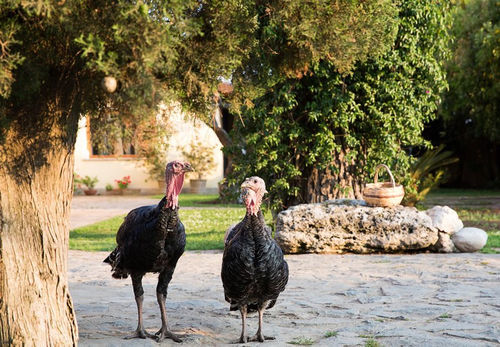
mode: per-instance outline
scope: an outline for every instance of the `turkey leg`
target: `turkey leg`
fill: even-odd
[[[154,337],[154,335],[150,334],[144,330],[143,323],[143,316],[142,312],[143,308],[143,293],[144,293],[142,285],[142,280],[143,274],[132,274],[131,276],[135,298],[137,306],[138,314],[138,324],[137,328],[133,334],[125,337],[125,339],[140,338]]]
[[[263,318],[263,314],[268,303],[268,301],[266,301],[258,306],[258,312],[259,318],[257,334],[248,340],[251,341],[256,341],[263,342],[266,340],[273,340],[276,338],[274,337],[268,336],[264,336],[262,333]]]
[[[246,323],[247,307],[246,305],[242,305],[241,307],[240,305],[240,310],[242,321],[242,330],[240,338],[239,343],[247,343],[247,338],[245,328],[246,330]]]
[[[165,305],[167,294],[168,285],[172,277],[173,272],[175,267],[174,268],[165,270],[160,273],[159,277],[159,281],[157,287],[157,299],[160,309],[162,324],[161,328],[155,335],[157,339],[157,342],[162,342],[165,338],[169,338],[176,342],[182,342],[182,340],[168,329],[168,324]]]

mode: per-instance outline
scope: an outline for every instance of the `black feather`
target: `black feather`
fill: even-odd
[[[117,246],[103,262],[111,264],[114,278],[125,278],[132,273],[160,272],[167,267],[175,267],[177,261],[184,251],[186,240],[184,227],[178,216],[178,208],[165,208],[166,198],[163,198],[158,205],[144,206],[132,210],[125,218],[116,235]]]
[[[244,219],[229,232],[224,251],[221,275],[224,288],[225,298],[231,305],[230,309],[235,310],[245,304],[249,312],[266,303],[268,308],[273,307],[280,293],[284,290],[288,280],[288,264],[284,259],[283,252],[271,236],[270,230],[266,225],[261,211],[256,215],[247,214]]]

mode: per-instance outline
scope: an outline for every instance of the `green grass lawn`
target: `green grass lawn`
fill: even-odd
[[[204,250],[223,249],[223,240],[224,234],[228,227],[235,223],[239,222],[245,214],[245,209],[241,207],[222,207],[219,208],[180,209],[179,213],[182,221],[186,228],[187,240],[186,250]],[[100,222],[75,229],[70,232],[70,248],[73,249],[91,251],[111,251],[115,246],[115,236],[117,231],[123,220],[124,216],[119,216]],[[270,224],[272,220],[270,213],[266,213],[266,219]]]
[[[439,188],[431,191],[428,195],[430,197],[476,197],[480,196],[489,197],[500,197],[500,190],[495,190],[473,189],[463,189],[443,188]]]
[[[488,240],[486,246],[480,251],[483,253],[500,253],[500,213],[490,209],[477,209],[473,210],[469,209],[458,209],[456,210],[465,227],[476,227],[485,230],[488,234]]]
[[[243,206],[239,204],[222,204],[217,201],[219,195],[215,194],[186,194],[182,193],[184,194],[179,195],[179,205],[182,207],[241,207]],[[165,195],[156,195],[151,197],[154,199],[161,200]]]
[[[223,249],[223,237],[226,230],[229,226],[240,221],[246,212],[241,205],[231,204],[213,204],[218,195],[181,194],[179,198],[181,207],[180,216],[186,228],[187,238],[186,250],[200,250]],[[115,247],[115,235],[125,216],[119,216],[97,223],[75,229],[70,232],[70,249],[93,251],[109,251]],[[500,214],[492,209],[479,208],[472,209],[466,206],[456,209],[465,226],[478,227],[488,232],[488,241],[482,253],[500,253]],[[272,218],[270,212],[265,213],[267,224],[272,224]],[[456,196],[449,191],[442,195],[434,195],[440,197],[448,196],[452,199]],[[199,207],[195,209],[182,209],[182,206]],[[163,196],[155,196],[159,200]]]

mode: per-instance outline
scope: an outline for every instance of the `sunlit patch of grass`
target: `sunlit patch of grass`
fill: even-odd
[[[374,339],[373,338],[369,338],[369,339],[365,341],[365,347],[379,347],[382,345]]]
[[[427,196],[436,197],[466,197],[489,196],[500,196],[500,190],[492,190],[470,189],[462,189],[444,188],[440,188],[431,191]]]
[[[183,193],[179,195],[179,204],[181,207],[241,207],[241,204],[230,204],[220,203],[218,200],[219,195],[215,194],[197,194]],[[156,195],[151,197],[154,199],[161,200],[165,195]]]
[[[228,227],[240,221],[245,216],[245,209],[241,207],[236,208],[232,207],[224,208],[179,209],[179,214],[180,218],[184,225],[186,230],[186,250],[206,250],[223,249],[224,246],[223,241],[224,234]],[[110,251],[116,246],[115,237],[116,233],[125,216],[118,216],[90,225],[74,229],[70,233],[70,248],[75,249],[89,251]],[[271,223],[272,219],[270,212],[265,214],[266,222]]]
[[[299,345],[313,345],[315,341],[311,338],[300,336],[301,337],[297,337],[292,340],[287,342],[288,344]]]
[[[338,335],[338,331],[327,331],[324,336],[325,338],[336,337]]]
[[[485,230],[488,234],[488,240],[486,246],[480,251],[483,253],[500,253],[500,213],[490,209],[460,209],[456,210],[465,227],[476,227]]]
[[[116,233],[123,220],[123,216],[117,216],[110,219],[86,226],[80,227],[70,231],[70,236],[69,243],[70,249],[73,249],[89,251],[111,251],[116,245],[115,239]]]

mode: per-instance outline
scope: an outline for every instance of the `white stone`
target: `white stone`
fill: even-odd
[[[452,253],[457,251],[457,250],[453,243],[449,234],[441,231],[439,231],[439,235],[438,233],[439,238],[437,242],[429,248],[432,252],[433,251],[441,253]]]
[[[434,206],[434,207],[424,212],[431,218],[434,226],[440,231],[451,235],[455,233],[464,227],[463,223],[458,216],[458,214],[454,210],[447,206]]]
[[[459,251],[464,252],[473,252],[477,251],[481,249],[486,245],[488,237],[487,233],[482,229],[470,227],[465,227],[467,228],[463,228],[454,234],[452,236],[452,240],[455,246]]]

